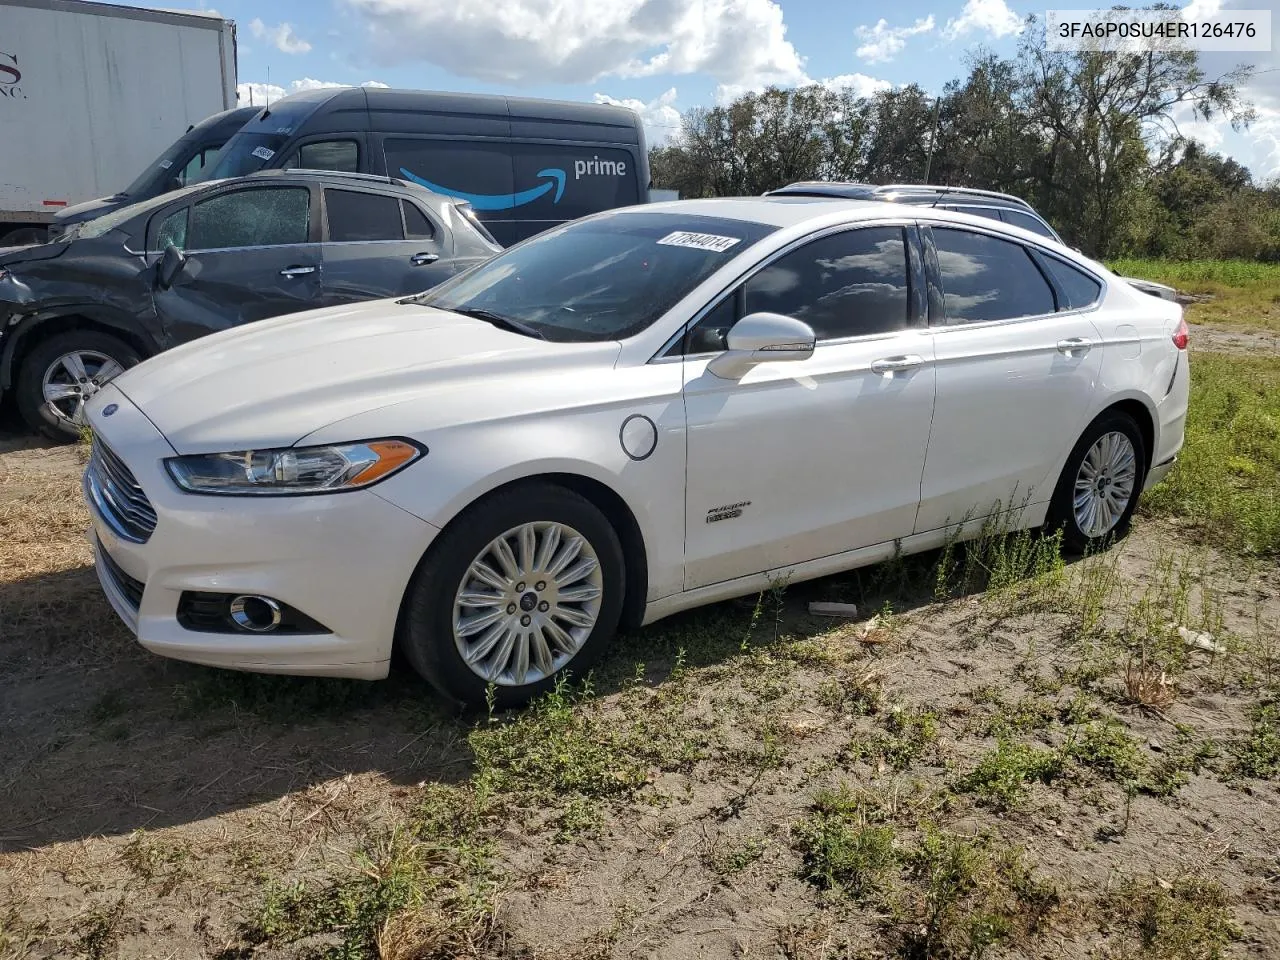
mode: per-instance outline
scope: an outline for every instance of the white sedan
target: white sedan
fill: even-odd
[[[95,447],[84,478],[100,581],[112,605],[149,651],[198,663],[255,671],[368,678],[385,676],[394,646],[441,692],[459,701],[517,703],[547,688],[565,670],[581,677],[618,629],[770,586],[834,573],[975,534],[994,515],[1011,527],[1062,526],[1068,546],[1084,550],[1123,534],[1142,491],[1168,472],[1182,444],[1189,375],[1181,307],[1144,294],[1054,241],[985,218],[879,202],[776,197],[685,201],[622,209],[573,222],[533,238],[417,297],[344,306],[237,327],[157,356],[117,377],[88,406]]]

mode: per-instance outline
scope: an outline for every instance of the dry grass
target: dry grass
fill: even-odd
[[[1177,697],[1176,685],[1168,679],[1165,671],[1156,665],[1141,659],[1137,661],[1132,660],[1126,665],[1124,673],[1124,689],[1126,700],[1135,705],[1163,711],[1173,704]]]

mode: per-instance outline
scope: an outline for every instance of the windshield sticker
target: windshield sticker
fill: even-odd
[[[724,252],[740,242],[740,238],[722,236],[692,232],[678,231],[669,234],[656,242],[659,244],[685,247],[716,252]]]
[[[263,146],[259,146],[252,151],[252,156],[268,162],[274,155],[275,151]]]
[[[172,161],[168,160],[163,160],[165,161],[161,161],[159,165],[161,169],[169,169],[172,165]]]
[[[290,126],[283,126],[276,129],[276,133],[280,135],[288,135],[292,132],[293,128]]]

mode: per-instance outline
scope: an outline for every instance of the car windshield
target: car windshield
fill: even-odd
[[[270,161],[289,139],[288,134],[270,133],[248,133],[240,132],[233,136],[224,146],[218,155],[216,164],[207,168],[196,180],[203,181],[244,176],[260,170]]]
[[[644,330],[714,271],[776,229],[757,222],[674,213],[618,212],[573,222],[537,236],[412,300],[447,310],[505,320],[551,341],[576,342],[622,339]]]
[[[191,149],[193,141],[183,136],[172,144],[127,187],[116,196],[126,198],[134,197],[144,199],[161,191],[162,184],[166,183],[181,173]]]

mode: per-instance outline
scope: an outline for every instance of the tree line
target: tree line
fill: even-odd
[[[1254,110],[1239,92],[1249,73],[1244,67],[1214,79],[1206,76],[1194,51],[1130,54],[1048,51],[1040,24],[1030,18],[1015,58],[1001,58],[986,51],[970,56],[967,76],[949,83],[937,98],[913,84],[864,97],[818,85],[748,94],[726,104],[687,111],[676,139],[649,152],[654,186],[679,190],[683,198],[756,194],[799,180],[837,180],[886,183],[931,183],[999,190],[1025,198],[1071,243],[1094,257],[1131,257],[1280,259],[1280,181],[1257,184],[1248,169],[1184,136],[1177,125],[1187,119],[1226,120],[1239,129],[1254,120]]]

